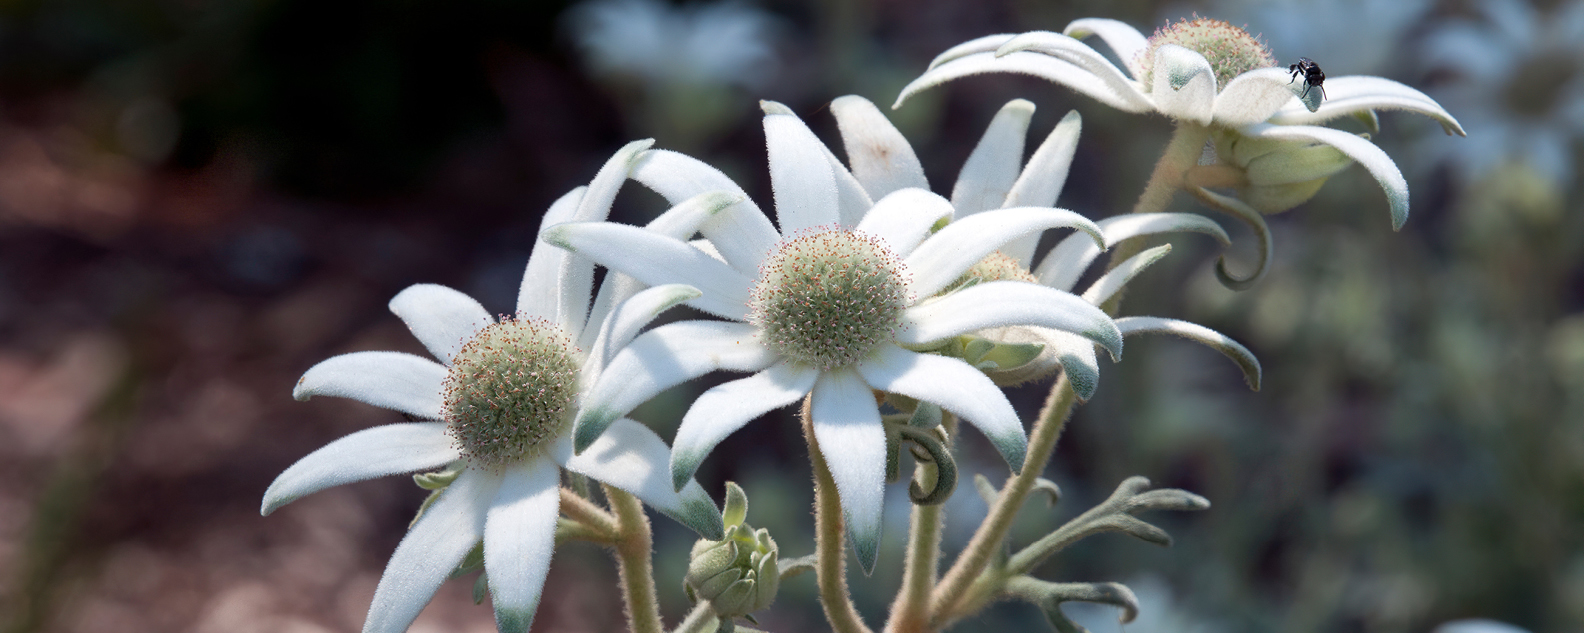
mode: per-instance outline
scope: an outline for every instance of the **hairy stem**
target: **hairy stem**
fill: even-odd
[[[1023,469],[1006,483],[987,516],[931,596],[930,625],[938,628],[971,612],[960,608],[970,587],[983,572],[991,558],[1007,536],[1016,515],[1033,489],[1037,479],[1044,470],[1076,401],[1076,395],[1065,374],[1059,377],[1035,423]]]
[[[620,536],[619,529],[616,518],[593,502],[566,488],[560,488],[560,510],[568,518],[609,540],[614,540]]]
[[[911,509],[908,548],[901,589],[894,603],[885,629],[886,633],[919,633],[927,630],[929,615],[929,597],[937,582],[943,518],[943,504],[923,505],[914,504]],[[915,476],[921,488],[927,490],[935,489],[938,472],[934,464],[919,462]],[[950,435],[954,436],[955,416],[943,411],[943,424]]]
[[[606,485],[604,491],[612,506],[620,536],[615,546],[629,629],[634,633],[663,633],[652,569],[652,551],[653,541],[649,523],[640,502],[629,494],[617,488]]]
[[[1172,196],[1184,185],[1187,172],[1197,165],[1210,134],[1208,127],[1186,122],[1178,122],[1172,137],[1153,169],[1151,176],[1133,209],[1132,213],[1157,213],[1165,211],[1171,201]],[[1145,240],[1131,239],[1116,245],[1110,250],[1109,262],[1113,265],[1125,261],[1143,250]],[[1110,313],[1114,315],[1124,293],[1120,290],[1103,307]]]
[[[815,479],[816,567],[820,600],[827,619],[836,633],[873,633],[862,621],[851,600],[845,578],[845,537],[840,502],[834,480],[828,469],[817,442],[812,424],[811,396],[804,400],[801,412],[802,424]]]
[[[718,617],[712,609],[708,601],[699,601],[672,633],[703,633],[716,630],[716,625],[718,621]]]

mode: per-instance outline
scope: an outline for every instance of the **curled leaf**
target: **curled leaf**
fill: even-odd
[[[1015,573],[1027,573],[1050,556],[1086,537],[1105,532],[1122,532],[1143,540],[1165,546],[1171,545],[1171,538],[1163,529],[1135,517],[1135,513],[1147,510],[1203,510],[1210,506],[1209,501],[1199,495],[1176,489],[1149,490],[1150,483],[1147,478],[1136,476],[1124,480],[1108,499],[1068,522],[1056,530],[1015,554],[1009,562],[1009,568]]]
[[[1053,628],[1060,633],[1087,633],[1086,629],[1066,617],[1059,606],[1066,602],[1088,602],[1110,605],[1123,610],[1118,622],[1125,624],[1135,620],[1139,611],[1138,599],[1129,588],[1119,583],[1055,583],[1043,581],[1026,576],[1020,576],[1008,580],[1006,591],[1009,595],[1038,606],[1042,611]]]

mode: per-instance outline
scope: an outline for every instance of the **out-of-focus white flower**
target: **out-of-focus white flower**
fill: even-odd
[[[1510,624],[1488,619],[1462,619],[1444,623],[1434,629],[1431,633],[1530,633],[1526,630]]]
[[[1215,3],[1215,15],[1235,24],[1257,24],[1281,66],[1293,63],[1300,57],[1312,57],[1332,74],[1384,74],[1395,62],[1406,61],[1392,57],[1403,53],[1401,48],[1405,34],[1430,8],[1430,0],[1221,0]]]
[[[1465,179],[1473,180],[1505,161],[1518,161],[1538,170],[1554,182],[1564,183],[1577,176],[1571,147],[1584,133],[1584,0],[1571,0],[1544,14],[1523,0],[1482,0],[1474,5],[1485,20],[1477,22],[1463,19],[1449,19],[1426,38],[1422,58],[1427,67],[1457,76],[1457,80],[1435,90],[1441,100],[1454,107],[1477,133],[1469,139],[1473,147],[1451,147],[1442,139],[1427,139],[1425,150],[1451,162]]]
[[[499,630],[527,632],[536,610],[552,554],[559,508],[561,467],[626,491],[709,538],[719,539],[724,531],[718,508],[694,480],[674,487],[663,473],[671,454],[661,439],[642,424],[620,418],[582,453],[573,455],[570,431],[588,387],[597,381],[601,367],[659,313],[700,294],[693,288],[673,284],[630,293],[612,309],[589,310],[593,263],[540,243],[530,257],[520,290],[515,318],[496,320],[473,299],[453,289],[431,284],[414,285],[399,293],[388,306],[440,362],[398,352],[356,352],[330,358],[307,370],[293,390],[299,401],[320,395],[344,397],[399,411],[421,421],[386,425],[354,433],[313,452],[284,471],[266,491],[260,512],[266,515],[298,498],[329,487],[380,476],[448,467],[456,476],[417,519],[392,556],[374,594],[364,632],[405,631],[447,577],[479,542]],[[589,187],[579,187],[552,204],[543,223],[604,219],[633,159],[648,146],[642,142],[629,145],[610,160]],[[579,340],[593,341],[587,354],[575,345]]]
[[[724,193],[739,201],[698,226],[708,241],[693,244],[649,230],[612,223],[573,223],[547,229],[545,239],[647,284],[689,283],[705,293],[688,304],[730,321],[684,321],[653,329],[615,357],[594,390],[573,434],[580,441],[597,436],[602,426],[681,380],[720,369],[757,373],[706,391],[688,410],[675,437],[671,470],[676,484],[684,483],[719,442],[751,420],[810,395],[813,433],[836,483],[846,525],[863,569],[872,570],[878,552],[887,451],[886,433],[873,391],[895,393],[935,404],[982,430],[1014,470],[1022,467],[1027,440],[1017,414],[999,388],[977,368],[959,359],[914,351],[933,349],[960,335],[993,327],[1033,325],[1074,333],[1121,356],[1121,333],[1105,312],[1069,293],[1023,281],[992,281],[942,293],[976,263],[1012,239],[1053,227],[1079,228],[1094,242],[1103,241],[1094,223],[1071,211],[1037,206],[992,209],[953,222],[953,203],[930,191],[914,151],[872,103],[856,96],[832,102],[852,169],[842,164],[802,121],[783,105],[764,102],[770,173],[780,230],[720,172],[682,154],[653,151],[635,167],[632,176],[676,203]]]
[[[662,0],[590,0],[571,9],[567,19],[574,38],[595,74],[632,75],[654,84],[712,85],[735,85],[751,89],[761,88],[773,78],[777,60],[771,43],[779,23],[774,16],[751,5],[730,0],[679,7]]]

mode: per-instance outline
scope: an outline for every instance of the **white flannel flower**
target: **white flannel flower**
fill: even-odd
[[[773,74],[765,71],[777,61],[771,42],[779,22],[773,15],[745,3],[726,1],[678,7],[660,0],[589,0],[573,8],[567,17],[575,40],[594,72],[607,75],[631,75],[657,85],[736,85],[748,88],[762,87]]]
[[[1076,110],[1067,114],[1024,165],[1024,142],[1034,105],[1015,99],[1000,110],[963,167],[952,197],[958,220],[986,210],[1030,205],[1053,206],[1066,182],[1081,130],[1081,119]],[[1061,366],[1079,399],[1088,400],[1098,386],[1099,368],[1093,342],[1071,333],[1047,328],[1017,325],[982,331],[977,334],[994,342],[1043,344],[1039,355],[1024,365],[986,371],[998,384],[1016,384],[1043,377]],[[1035,232],[1013,241],[973,266],[964,276],[983,282],[1014,279],[1037,283],[1072,293],[1080,277],[1102,252],[1087,235],[1068,235],[1034,266],[1034,247],[1040,235]],[[1193,231],[1211,236],[1225,248],[1231,239],[1218,224],[1201,215],[1188,213],[1154,213],[1117,215],[1096,222],[1109,245],[1145,235]],[[1136,316],[1115,319],[1122,334],[1167,333],[1198,341],[1226,354],[1239,365],[1251,387],[1258,390],[1261,366],[1248,350],[1226,336],[1199,325],[1174,319]],[[1162,245],[1129,258],[1090,284],[1079,296],[1096,307],[1107,302],[1135,276],[1170,251],[1170,245]],[[1216,271],[1223,279],[1237,280],[1227,272],[1224,257]]]
[[[1062,33],[1035,32],[986,36],[953,47],[936,58],[926,72],[903,89],[895,108],[915,93],[963,76],[992,72],[1028,74],[1062,84],[1114,108],[1133,113],[1158,112],[1182,124],[1206,126],[1231,139],[1217,146],[1244,143],[1249,148],[1236,156],[1218,156],[1221,161],[1243,172],[1241,185],[1252,187],[1284,187],[1283,195],[1270,195],[1273,205],[1250,202],[1258,211],[1277,212],[1308,198],[1327,177],[1356,160],[1380,182],[1390,204],[1394,228],[1399,228],[1408,216],[1408,185],[1391,158],[1363,136],[1312,124],[1349,116],[1373,117],[1374,110],[1407,110],[1435,118],[1448,133],[1465,134],[1458,122],[1437,103],[1419,91],[1389,79],[1366,76],[1328,77],[1324,82],[1324,99],[1312,88],[1303,102],[1295,98],[1306,88],[1303,80],[1276,66],[1259,40],[1224,22],[1201,18],[1164,27],[1150,38],[1116,19],[1084,18],[1070,23]],[[1097,34],[1123,62],[1124,71],[1079,39]],[[1309,187],[1305,197],[1295,190]]]
[[[1448,20],[1428,35],[1420,58],[1426,66],[1457,77],[1436,91],[1443,101],[1456,106],[1478,131],[1472,148],[1450,148],[1440,139],[1427,140],[1428,148],[1439,158],[1449,159],[1466,180],[1473,181],[1509,159],[1527,164],[1559,185],[1577,177],[1571,145],[1584,136],[1584,0],[1566,1],[1545,14],[1529,3],[1518,0],[1482,0],[1472,4],[1484,19],[1481,23],[1463,19]]]
[[[965,333],[1001,326],[1032,325],[1072,332],[1121,355],[1121,332],[1104,312],[1070,293],[1017,281],[983,283],[937,296],[977,262],[1013,238],[1048,228],[1074,227],[1101,241],[1094,223],[1067,210],[1032,205],[986,211],[936,228],[953,217],[952,203],[931,192],[912,149],[870,101],[845,96],[832,103],[852,166],[851,171],[785,106],[766,102],[764,124],[779,232],[730,179],[699,161],[675,153],[654,151],[636,164],[632,176],[676,203],[723,190],[738,201],[698,226],[709,242],[687,243],[687,235],[672,236],[614,223],[577,223],[548,228],[543,238],[647,284],[686,283],[704,291],[688,304],[730,321],[683,321],[648,331],[612,360],[573,431],[580,445],[614,419],[680,381],[719,369],[757,373],[706,391],[688,410],[674,439],[671,467],[675,485],[686,481],[717,443],[752,419],[810,395],[813,432],[835,480],[846,525],[863,569],[871,570],[878,552],[887,443],[873,389],[935,403],[983,431],[1014,470],[1022,467],[1027,440],[1017,413],[991,380],[963,360],[918,352]]]
[[[297,383],[293,396],[302,401],[318,395],[345,397],[398,411],[422,421],[385,425],[351,434],[308,455],[284,471],[266,491],[260,511],[265,515],[300,497],[333,486],[386,475],[453,467],[461,472],[417,520],[395,550],[376,589],[363,631],[398,632],[406,629],[465,555],[481,542],[498,627],[502,631],[527,631],[536,611],[551,558],[558,515],[561,467],[628,492],[711,539],[722,537],[719,509],[695,481],[674,488],[662,474],[671,457],[665,443],[644,425],[620,418],[586,450],[574,456],[569,431],[588,387],[596,382],[601,366],[659,313],[700,293],[678,284],[641,291],[597,319],[588,317],[592,263],[542,243],[532,252],[522,284],[515,317],[496,321],[477,301],[454,289],[426,284],[411,286],[395,296],[389,306],[439,362],[404,353],[369,351],[336,356],[311,367]],[[552,204],[543,224],[604,217],[633,157],[648,145],[636,142],[616,154],[589,186],[577,188]],[[592,335],[592,352],[583,353],[574,342]]]

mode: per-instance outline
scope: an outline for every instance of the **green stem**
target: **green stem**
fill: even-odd
[[[604,490],[614,512],[620,537],[616,544],[616,549],[623,594],[630,630],[634,633],[663,633],[652,569],[652,551],[653,541],[648,520],[639,501],[629,494],[617,488],[605,484]]]
[[[817,581],[822,608],[835,633],[873,633],[862,621],[851,601],[845,578],[845,537],[839,497],[835,483],[822,456],[813,430],[810,398],[805,398],[801,412],[802,424],[815,479],[816,563]]]
[[[604,540],[613,541],[620,537],[620,530],[616,518],[593,502],[571,490],[562,487],[560,491],[560,510],[568,518],[603,537]]]
[[[1076,396],[1064,373],[1056,382],[1035,424],[1023,469],[1006,483],[988,515],[931,596],[930,624],[937,628],[972,612],[961,608],[969,589],[984,571],[993,554],[1002,546],[1017,513],[1024,503],[1049,460],[1076,401]]]
[[[1210,134],[1208,127],[1186,122],[1178,122],[1173,134],[1152,172],[1151,176],[1133,209],[1132,213],[1157,213],[1165,211],[1173,195],[1184,185],[1186,172],[1197,165]],[[1114,245],[1110,252],[1109,260],[1113,266],[1143,251],[1144,240],[1133,239]],[[1119,292],[1103,306],[1114,315],[1124,293]]]
[[[674,633],[710,633],[718,629],[718,617],[712,610],[708,601],[699,601],[694,607],[673,632]]]
[[[886,633],[920,633],[927,630],[929,615],[929,597],[937,582],[943,517],[943,504],[923,505],[914,504],[911,510],[908,548],[901,589],[895,602],[885,629]],[[920,463],[915,476],[921,489],[932,490],[937,484],[938,470],[934,464]],[[955,417],[943,411],[943,422],[950,435],[954,436]]]

